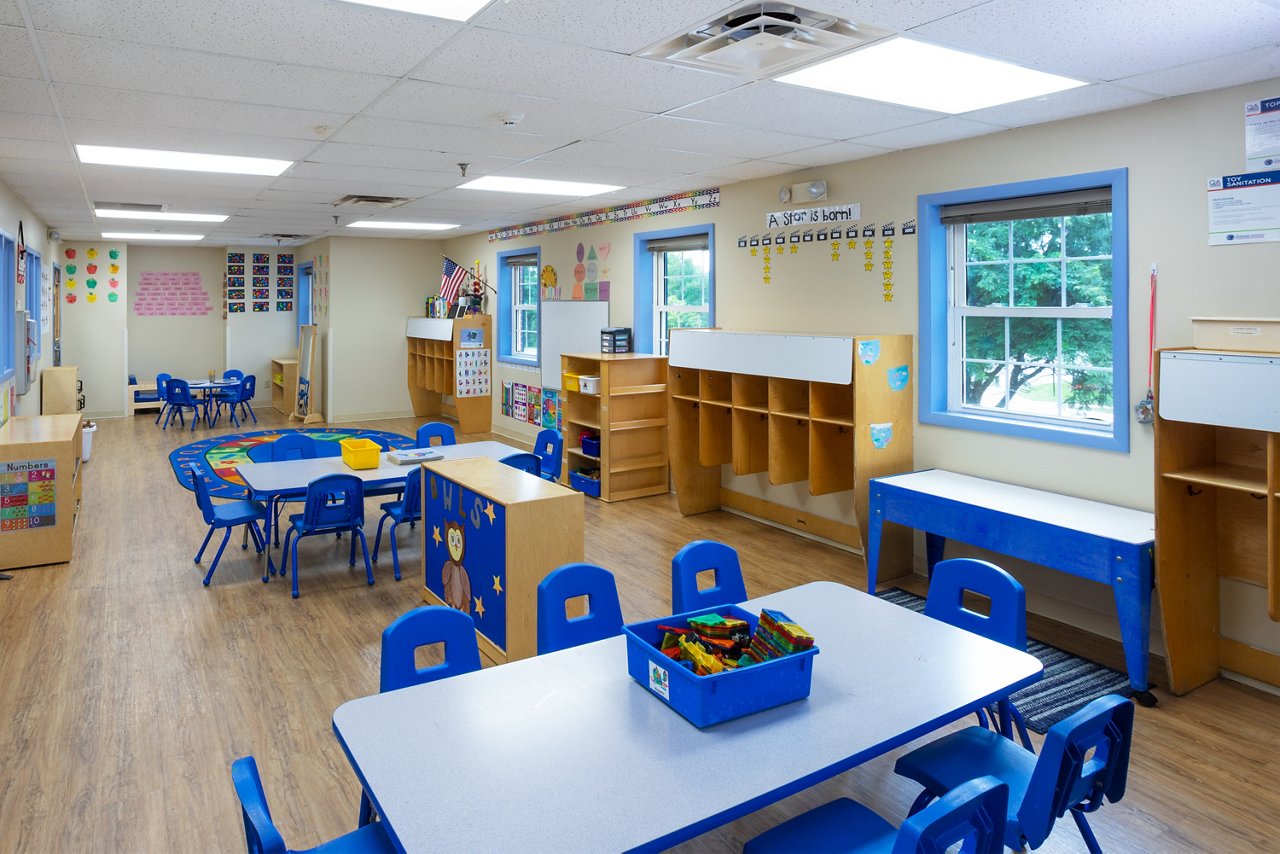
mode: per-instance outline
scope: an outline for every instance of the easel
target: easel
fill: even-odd
[[[290,421],[300,421],[304,424],[323,423],[324,419],[322,414],[311,411],[310,379],[314,374],[316,327],[313,323],[299,326],[298,373],[297,395],[294,411],[289,417]]]

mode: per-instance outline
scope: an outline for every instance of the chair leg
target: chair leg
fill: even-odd
[[[362,792],[359,810],[358,827],[362,827],[371,823],[373,819],[373,810],[371,802],[366,793]]]
[[[375,544],[372,556],[372,561],[377,563],[379,555],[381,539],[384,525],[388,517],[385,512],[379,521],[375,539]]]
[[[1070,812],[1084,840],[1090,854],[1102,854],[1102,850],[1097,841],[1096,837],[1083,813],[1080,812],[1073,807]]]
[[[203,581],[204,587],[210,585],[211,578],[222,556],[231,535],[231,527],[226,527],[223,539],[212,563]]]
[[[256,522],[252,521],[245,525],[247,535],[252,536],[257,554],[262,554],[265,545],[262,531],[258,527]]]
[[[300,594],[298,584],[298,546],[301,536],[295,535],[292,541],[292,565],[291,569],[292,575],[292,598],[297,599]],[[289,535],[294,533],[291,527],[290,532],[286,534],[286,545],[289,540]]]
[[[256,415],[253,411],[251,405],[246,401],[243,406],[247,407],[249,413],[252,418],[254,424],[258,423],[257,422]]]
[[[194,559],[195,564],[200,564],[204,552],[211,538],[215,528],[211,525]]]
[[[393,559],[394,579],[399,582],[402,578],[398,558],[398,550],[396,534],[396,528],[399,522],[393,522],[388,532],[389,536]]]
[[[362,529],[358,527],[354,528],[352,540],[354,544],[355,535],[359,537],[364,558],[368,585],[372,586],[375,582],[372,570],[366,539]]]
[[[908,816],[913,816],[925,808],[930,803],[934,800],[934,795],[927,790],[923,790],[917,797],[909,809]]]
[[[354,530],[358,530],[353,528],[353,535],[350,539],[350,548],[349,565],[355,565],[355,546],[356,544],[354,534]],[[367,549],[366,551],[366,560],[367,558]]]
[[[157,415],[154,423],[159,424],[163,415],[165,415],[168,408],[168,403],[163,403]]]

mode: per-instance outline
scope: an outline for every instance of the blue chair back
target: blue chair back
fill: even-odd
[[[526,452],[518,452],[506,456],[500,459],[501,463],[536,476],[541,476],[541,458],[535,454]]]
[[[422,501],[421,494],[423,478],[422,466],[415,466],[413,471],[406,477],[404,492],[402,498],[403,513],[406,517],[420,515],[422,511]]]
[[[240,388],[240,395],[241,401],[249,401],[253,399],[256,393],[256,375],[249,374],[244,377]]]
[[[186,467],[191,478],[197,504],[206,523],[213,524],[215,515],[214,507],[203,469],[198,463],[189,463]]]
[[[267,442],[254,445],[250,447],[246,454],[252,463],[273,462],[273,448],[274,442]]]
[[[1127,781],[1134,713],[1133,702],[1117,695],[1107,695],[1094,701],[1049,729],[1017,815],[1022,833],[1031,848],[1038,848],[1048,836],[1055,821],[1073,807],[1080,813],[1092,812],[1101,806],[1104,798],[1113,803],[1123,798]]]
[[[313,459],[317,457],[316,441],[311,437],[301,433],[285,433],[270,444],[272,461],[280,461],[304,459]]]
[[[362,527],[364,522],[364,502],[363,481],[354,475],[337,473],[320,477],[309,482],[303,510],[303,525],[308,529]]]
[[[447,423],[437,422],[430,422],[419,426],[416,435],[416,447],[421,448],[431,447],[433,438],[439,439],[438,445],[456,445],[456,436],[453,427]]]
[[[194,407],[195,403],[192,397],[188,381],[180,378],[170,378],[166,384],[166,399],[171,405],[189,406]]]
[[[160,399],[167,401],[167,384],[171,378],[170,374],[161,372],[156,375],[156,381],[157,393]]]
[[[1002,852],[1009,797],[1008,785],[991,776],[984,776],[958,786],[920,812],[906,820],[900,827],[891,854],[943,854],[954,845],[971,836],[973,841],[964,843],[963,851],[986,852]]]
[[[736,551],[725,544],[708,540],[697,540],[686,545],[672,558],[672,597],[673,613],[677,614],[708,607],[740,603],[748,598],[741,572],[740,562]],[[698,574],[714,569],[714,585],[704,590],[698,590]]]
[[[244,372],[237,369],[228,369],[223,372],[222,377],[223,380],[231,380],[233,379],[239,381],[243,380],[245,376]]]
[[[545,428],[538,433],[534,446],[534,452],[541,460],[540,474],[545,479],[553,481],[559,480],[562,474],[564,446],[561,432],[551,428]]]
[[[548,653],[615,636],[621,633],[623,623],[615,579],[608,570],[592,564],[576,563],[562,566],[549,573],[539,584],[537,590],[537,654]],[[569,619],[565,611],[566,601],[583,596],[587,597],[587,614]]]
[[[422,606],[405,613],[392,622],[383,632],[380,673],[380,692],[386,692],[479,670],[481,665],[474,621],[470,615],[446,606]],[[444,660],[441,664],[422,669],[418,668],[415,659],[416,650],[421,646],[438,643],[444,645]]]
[[[934,568],[923,613],[930,617],[1022,651],[1026,651],[1026,599],[1024,587],[1006,571],[986,561],[968,558],[956,558],[938,562]],[[990,602],[990,614],[985,616],[964,606],[964,596],[967,591],[986,597]]]
[[[232,780],[241,806],[248,854],[286,854],[287,850],[282,836],[273,823],[254,756],[246,756],[234,761],[232,765]]]

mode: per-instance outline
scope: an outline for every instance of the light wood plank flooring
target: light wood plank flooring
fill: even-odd
[[[344,542],[315,538],[303,542],[302,598],[291,600],[287,583],[262,584],[254,554],[230,547],[209,589],[191,559],[204,531],[191,493],[174,482],[165,455],[194,437],[176,428],[163,432],[142,415],[98,422],[72,564],[19,570],[0,589],[0,852],[243,851],[243,837],[228,768],[235,756],[256,754],[276,819],[291,847],[309,847],[354,827],[359,787],[330,729],[331,712],[345,700],[377,691],[379,632],[393,617],[419,604],[418,547],[404,534],[405,581],[393,582],[388,555],[375,569],[377,586],[366,587],[362,567],[347,568]],[[1094,827],[1108,852],[1280,851],[1276,832],[1280,806],[1280,698],[1220,680],[1183,699],[1161,693],[1159,708],[1139,710],[1128,797],[1098,814]],[[710,536],[738,547],[753,595],[824,577],[861,585],[864,570],[850,554],[721,511],[682,519],[671,495],[610,505],[587,500],[587,559],[615,570],[628,620],[669,614],[669,557],[689,539]],[[898,822],[916,790],[893,775],[891,755],[683,845],[680,851],[737,851],[744,839],[807,807],[842,794],[857,797]],[[1083,639],[1063,627],[1032,624],[1039,637],[1065,644],[1089,643],[1102,657],[1115,656],[1114,645]],[[1042,850],[1056,852],[1084,850],[1070,820],[1064,822]],[[418,422],[405,419],[354,425],[412,434]],[[442,851],[469,851],[465,839],[440,840]],[[284,424],[262,406],[259,428]],[[565,839],[572,840],[573,817],[567,810]],[[822,661],[819,666],[857,666],[857,662]],[[370,546],[377,514],[370,511]]]

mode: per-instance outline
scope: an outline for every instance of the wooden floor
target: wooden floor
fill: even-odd
[[[258,758],[272,810],[291,848],[308,847],[355,827],[359,788],[331,729],[331,714],[343,701],[377,691],[379,632],[394,617],[420,603],[419,548],[404,534],[405,581],[394,583],[387,554],[371,589],[345,561],[345,544],[318,537],[303,541],[302,598],[291,600],[287,583],[262,584],[254,553],[230,548],[208,589],[191,559],[204,531],[191,493],[177,485],[166,460],[168,451],[210,432],[161,431],[144,415],[98,422],[72,564],[19,570],[0,592],[0,852],[243,851],[243,834],[228,771],[232,759],[251,752]],[[1139,708],[1128,796],[1098,814],[1093,824],[1106,851],[1280,851],[1280,699],[1221,679],[1184,699],[1161,694],[1159,708]],[[587,559],[616,571],[625,616],[632,621],[669,614],[669,559],[689,539],[711,537],[739,548],[750,593],[760,594],[819,578],[862,584],[864,571],[849,554],[721,511],[682,519],[670,495],[609,505],[587,499]],[[679,851],[738,851],[743,840],[801,810],[838,795],[852,795],[899,822],[916,789],[893,775],[891,755],[685,844]],[[1084,850],[1071,822],[1064,822],[1041,851]],[[418,422],[392,419],[358,426],[412,434]],[[469,851],[466,839],[441,840],[441,851]],[[260,412],[260,427],[279,426],[283,420]],[[512,841],[525,851],[538,849],[537,840]],[[572,813],[565,811],[566,839],[572,840]]]

